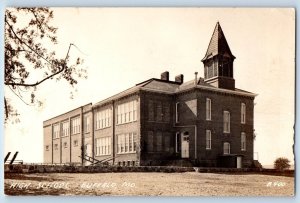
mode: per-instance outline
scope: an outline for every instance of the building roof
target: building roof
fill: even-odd
[[[232,54],[226,39],[219,22],[217,22],[216,27],[215,25],[214,31],[212,36],[206,53],[204,58],[201,60],[204,61],[214,56],[221,54],[232,58],[235,59],[235,56]]]
[[[195,85],[195,80],[191,80],[181,84],[177,82],[172,81],[168,81],[154,78],[151,78],[151,79],[141,82],[130,88],[110,97],[97,103],[93,105],[97,106],[105,104],[112,101],[126,96],[130,94],[135,93],[141,90],[149,91],[168,94],[174,94],[186,91],[195,88],[199,89],[203,89],[212,91],[228,93],[233,94],[254,97],[256,96],[256,94],[236,88],[234,89],[236,90],[231,90],[220,88],[215,87],[205,82],[203,78],[198,78],[197,81],[197,85]]]

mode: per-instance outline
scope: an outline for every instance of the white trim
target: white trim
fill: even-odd
[[[179,104],[181,103],[177,102],[176,101],[175,110],[175,123],[179,123]]]
[[[228,142],[224,142],[223,145],[223,154],[226,155],[230,154],[230,143]],[[227,145],[227,147],[228,147],[226,151],[225,150],[225,145]],[[227,151],[228,149],[228,153]]]
[[[211,130],[206,130],[206,150],[211,150]],[[209,141],[209,146],[207,145],[207,141]]]
[[[246,122],[246,104],[245,103],[241,103],[241,124],[245,124]]]
[[[209,120],[210,122],[211,118],[211,99],[210,98],[206,98],[206,120]]]
[[[223,111],[223,133],[230,133],[230,112],[228,111]],[[226,124],[225,126],[225,121],[228,122],[228,127]],[[228,115],[228,117],[225,116]]]
[[[241,134],[241,151],[246,151],[247,147],[246,148],[247,143],[246,134],[247,133],[243,132]]]

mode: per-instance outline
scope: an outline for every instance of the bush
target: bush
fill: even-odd
[[[286,159],[288,158],[281,157],[279,158],[277,158],[274,162],[274,168],[281,171],[286,170],[290,168],[290,160]]]

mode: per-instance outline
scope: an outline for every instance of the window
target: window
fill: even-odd
[[[59,133],[60,135],[60,129],[59,124],[55,124],[54,126],[53,124],[53,139],[59,138],[60,137]]]
[[[154,104],[153,100],[149,100],[148,103],[148,120],[150,121],[154,121]]]
[[[159,123],[160,121],[161,123],[163,114],[162,111],[162,102],[158,101],[156,104],[156,119]]]
[[[102,110],[97,112],[96,115],[96,130],[101,129],[108,127],[112,126],[111,125],[111,110],[110,108],[108,109]]]
[[[90,116],[89,115],[85,115],[84,118],[84,132],[86,133],[90,132]]]
[[[71,120],[72,128],[72,134],[76,134],[80,133],[80,125],[81,127],[80,122],[80,117],[76,117],[78,118],[75,118]]]
[[[246,135],[243,131],[241,134],[241,149],[242,151],[246,151]]]
[[[246,123],[246,107],[245,103],[241,103],[241,123],[244,124]]]
[[[169,152],[170,150],[170,134],[171,133],[168,132],[164,133],[164,148],[165,152]]]
[[[207,98],[206,101],[206,120],[211,120],[211,99]]]
[[[111,153],[111,137],[102,137],[104,138],[100,138],[96,139],[96,154],[97,156],[106,155],[110,155]]]
[[[166,102],[164,102],[163,105],[163,118],[164,122],[170,122],[170,103]]]
[[[49,151],[49,145],[46,145],[45,148],[46,151]]]
[[[137,100],[134,100],[132,101],[118,105],[117,110],[117,124],[121,124],[136,121],[137,119]]]
[[[77,147],[78,145],[78,140],[74,140],[73,143],[74,147]]]
[[[223,153],[224,155],[229,154],[230,154],[230,143],[226,142],[224,142],[223,145]]]
[[[64,142],[63,146],[65,147],[63,148],[67,148],[67,142]]]
[[[67,122],[63,122],[62,125],[62,137],[70,136],[69,135],[69,121],[65,121]]]
[[[206,149],[209,150],[211,149],[211,130],[206,130]]]
[[[156,131],[156,151],[160,152],[161,150],[162,152],[162,132],[158,131],[157,133]]]
[[[175,114],[176,118],[176,123],[179,123],[179,102],[177,102],[175,107],[176,115]]]
[[[131,153],[136,151],[137,143],[137,134],[134,132],[130,133],[121,134],[117,135],[117,153]]]
[[[55,144],[54,147],[55,150],[58,150],[58,144]]]
[[[147,140],[147,150],[148,152],[152,152],[153,150],[153,131],[148,131]]]
[[[226,133],[230,133],[230,113],[228,111],[224,111],[223,114],[223,132]]]

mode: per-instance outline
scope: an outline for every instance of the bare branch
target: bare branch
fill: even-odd
[[[21,98],[23,97],[21,97],[9,86],[8,86],[11,91],[25,104],[29,106],[34,106],[32,105],[31,105],[26,102]]]

